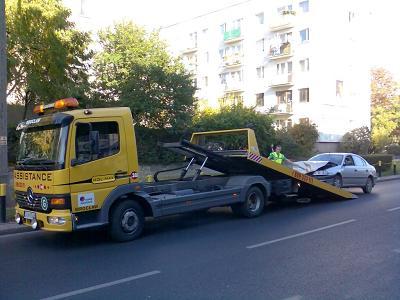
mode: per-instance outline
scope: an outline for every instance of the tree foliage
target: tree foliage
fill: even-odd
[[[346,133],[343,137],[340,145],[338,150],[345,152],[350,152],[360,154],[368,154],[371,150],[372,145],[371,138],[371,133],[368,127],[364,126],[359,128],[354,129],[351,131]]]
[[[393,79],[392,75],[386,70],[382,68],[372,69],[371,94],[371,115],[372,135],[372,139],[375,152],[381,152],[385,147],[385,146],[399,141],[400,125],[400,98],[398,94],[398,89],[397,84]]]
[[[205,110],[197,114],[194,119],[194,127],[193,131],[200,131],[223,130],[229,129],[250,128],[254,129],[256,136],[260,152],[269,152],[271,143],[275,140],[275,132],[272,125],[272,119],[267,115],[256,112],[253,108],[248,108],[241,105],[234,106],[222,107],[220,111]]]
[[[76,30],[73,23],[69,22],[70,11],[61,5],[61,1],[55,0],[6,0],[7,51],[7,58],[8,76],[7,95],[12,97],[25,106],[25,117],[27,106],[35,102],[46,102],[58,98],[72,96],[84,99],[89,89],[87,70],[89,68],[87,63],[91,56],[88,46],[90,42],[89,34]]]
[[[192,84],[192,80],[189,74],[185,72],[183,65],[176,59],[172,58],[166,50],[166,45],[160,40],[157,32],[148,33],[140,27],[130,22],[117,24],[113,28],[109,28],[99,33],[100,44],[102,50],[95,56],[95,72],[98,79],[98,90],[102,99],[117,105],[127,106],[131,108],[134,119],[138,124],[153,128],[160,128],[171,127],[178,130],[184,128],[190,123],[194,108],[194,96],[195,89]]]

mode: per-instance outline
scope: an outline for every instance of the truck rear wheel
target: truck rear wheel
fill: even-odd
[[[123,242],[133,240],[140,236],[143,230],[145,220],[143,210],[141,206],[136,202],[131,200],[127,200],[118,204],[111,212],[109,228],[109,233],[112,239],[119,242]]]
[[[247,192],[245,200],[243,203],[238,203],[234,205],[231,206],[232,209],[234,213],[248,218],[256,217],[260,215],[263,211],[265,204],[265,200],[263,192],[257,187],[253,186]]]

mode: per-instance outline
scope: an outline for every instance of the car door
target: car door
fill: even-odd
[[[345,159],[344,159],[342,175],[343,186],[355,186],[359,183],[357,183],[356,172],[356,168],[354,162],[354,161],[351,155],[346,155]]]
[[[356,155],[352,155],[355,165],[355,174],[357,182],[357,185],[362,186],[364,186],[366,183],[368,175],[368,170],[366,165],[363,159],[360,157]]]
[[[71,152],[72,158],[70,170],[71,198],[72,208],[73,212],[78,212],[99,209],[107,196],[115,187],[129,182],[128,169],[128,164],[126,154],[126,145],[124,128],[122,118],[116,117],[109,117],[106,121],[90,118],[75,121],[72,128],[72,135]],[[96,142],[95,151],[92,150],[94,142]],[[79,161],[73,164],[72,160]]]

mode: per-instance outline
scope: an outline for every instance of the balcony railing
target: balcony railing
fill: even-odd
[[[269,83],[269,86],[272,87],[278,87],[289,86],[293,85],[293,74],[291,73],[287,74],[284,74],[275,76]]]
[[[273,19],[270,24],[270,31],[277,31],[287,29],[295,26],[295,23],[296,15],[295,11],[291,11],[287,10],[289,11],[284,11],[278,16]]]
[[[235,41],[241,38],[241,28],[236,28],[229,31],[224,32],[224,41],[227,42]]]
[[[292,112],[292,104],[290,103],[280,103],[282,104],[278,104],[272,107],[270,113],[273,114],[279,115],[280,114],[291,114]]]
[[[243,54],[241,53],[236,53],[232,55],[227,55],[223,57],[223,65],[226,67],[231,67],[238,66],[242,64]]]
[[[220,107],[223,107],[237,105],[243,104],[243,96],[240,94],[228,94],[230,95],[225,95],[225,96],[218,99],[218,100]]]
[[[293,54],[292,46],[290,42],[285,42],[287,43],[281,43],[281,44],[276,46],[272,45],[270,47],[269,58],[272,59],[277,59],[279,58],[292,56]]]
[[[226,83],[222,84],[222,88],[225,93],[231,92],[242,91],[243,91],[243,82],[241,81],[227,81]]]

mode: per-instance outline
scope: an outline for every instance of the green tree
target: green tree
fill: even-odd
[[[351,131],[346,133],[343,137],[339,147],[340,151],[346,152],[350,152],[360,154],[368,154],[370,151],[372,146],[371,137],[371,133],[368,127],[364,126],[359,128],[354,129]]]
[[[114,28],[110,28],[99,33],[99,40],[102,50],[95,56],[95,72],[98,79],[98,90],[102,99],[115,105],[121,105],[130,107],[134,118],[137,123],[152,128],[160,128],[171,127],[177,130],[183,129],[190,124],[194,109],[194,100],[193,96],[195,91],[190,74],[185,71],[183,66],[178,59],[172,58],[167,51],[166,46],[160,39],[157,32],[148,33],[140,27],[130,22],[117,24]]]
[[[392,75],[386,69],[381,68],[371,70],[372,77],[371,84],[371,112],[372,140],[375,152],[380,152],[384,150],[385,146],[399,141],[400,123],[400,101],[397,84],[393,79]]]
[[[222,107],[220,111],[206,110],[198,113],[194,119],[194,131],[201,131],[222,130],[231,129],[250,128],[254,129],[256,136],[260,152],[269,153],[270,149],[270,146],[275,139],[275,132],[272,124],[273,122],[271,118],[267,115],[256,112],[253,108],[248,108],[241,105],[236,105],[234,106]]]
[[[74,24],[69,21],[70,11],[61,5],[61,1],[55,0],[6,0],[6,9],[8,76],[7,95],[12,97],[25,106],[24,118],[28,107],[37,102],[47,102],[54,99],[72,96],[81,99],[85,99],[89,91],[88,74],[88,61],[91,56],[88,46],[90,42],[89,34],[80,32],[74,28]]]
[[[300,146],[302,150],[302,154],[307,157],[313,153],[314,146],[319,136],[316,124],[314,124],[299,123],[294,125],[288,129],[288,134],[292,137],[296,144]]]

